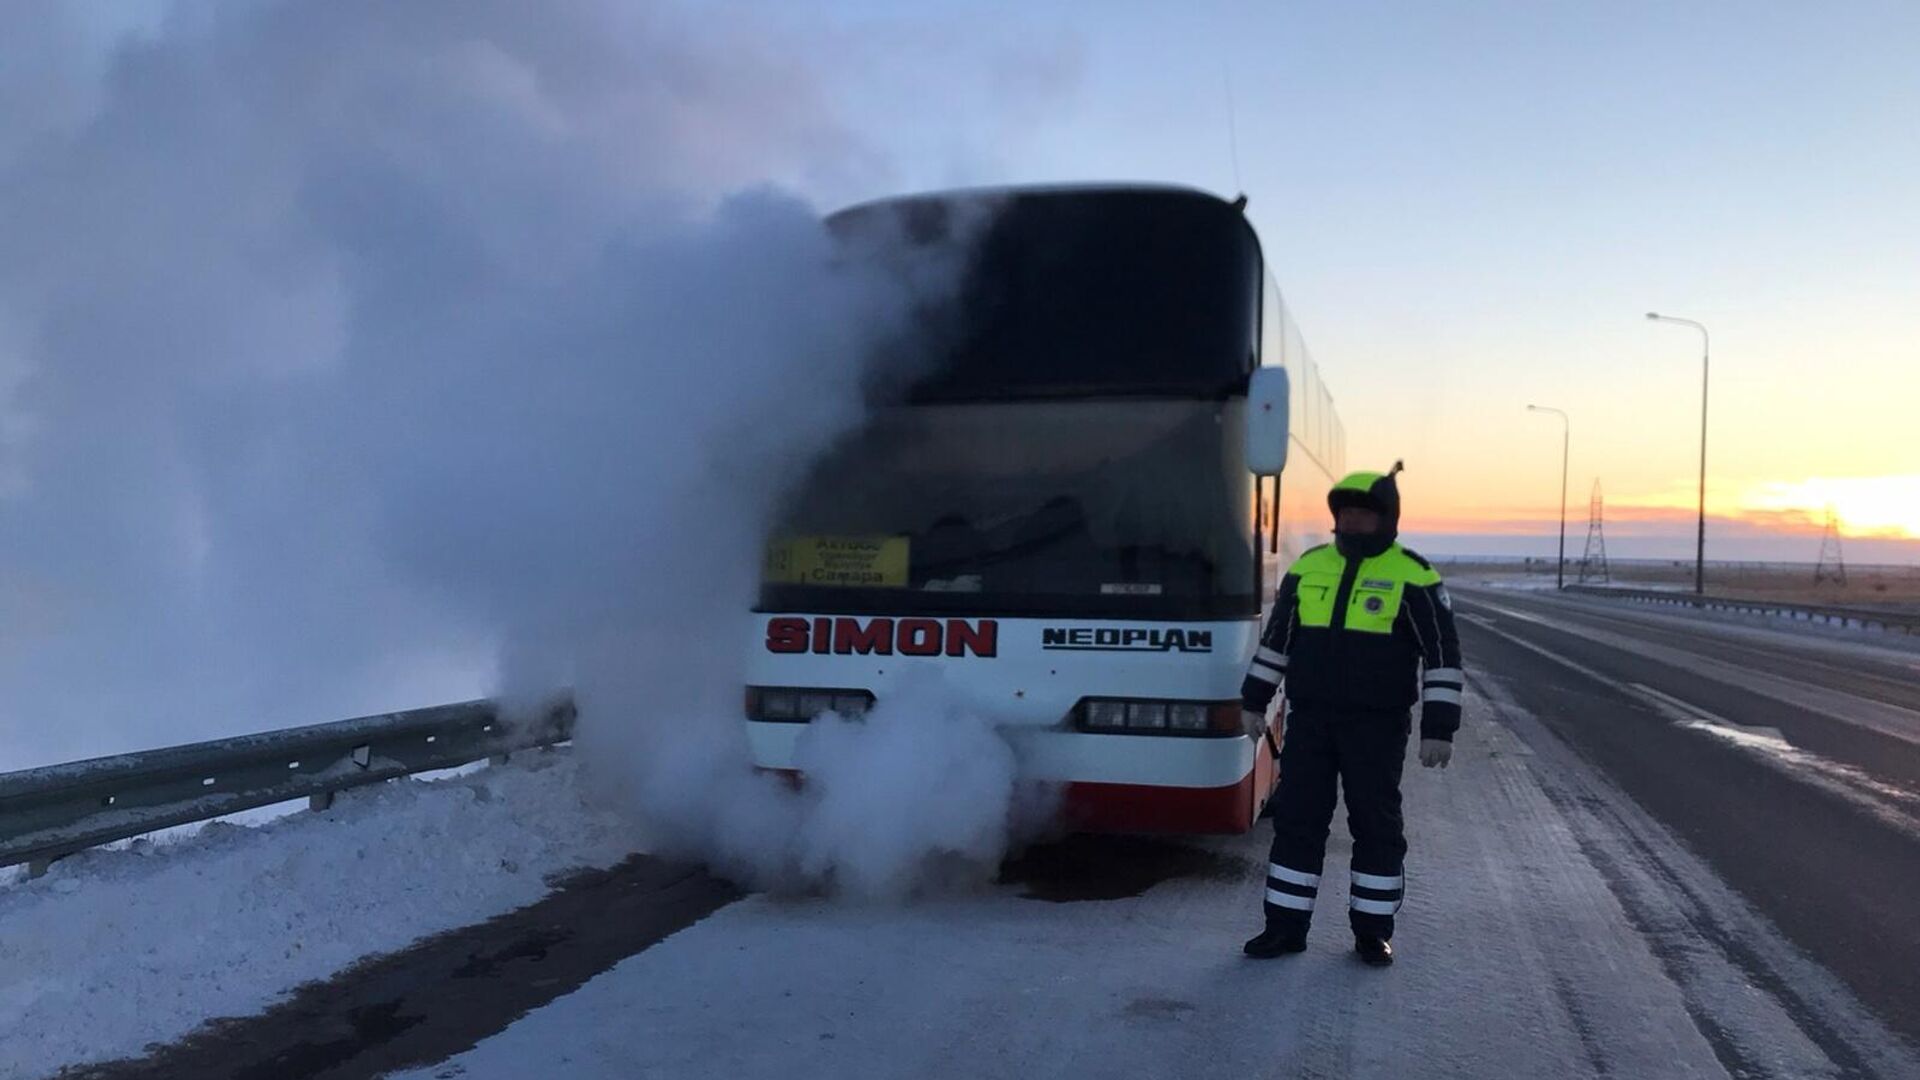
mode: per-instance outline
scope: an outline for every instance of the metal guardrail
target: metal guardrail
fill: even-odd
[[[502,760],[513,752],[571,739],[576,710],[565,700],[526,720],[505,718],[494,701],[479,700],[54,765],[0,775],[0,868],[26,862],[31,877],[43,872],[52,860],[98,845],[279,802],[307,798],[314,809],[325,809],[338,791],[421,772],[455,767],[484,759]]]
[[[1692,593],[1582,585],[1569,585],[1563,590],[1567,593],[1614,598],[1635,602],[1685,606],[1703,609],[1778,615],[1797,620],[1818,621],[1836,625],[1872,628],[1912,635],[1920,632],[1920,615],[1910,613],[1863,608],[1795,604],[1757,599],[1696,595]]]

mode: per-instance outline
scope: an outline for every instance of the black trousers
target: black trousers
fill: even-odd
[[[1272,808],[1274,834],[1264,907],[1269,920],[1309,923],[1318,894],[1327,838],[1336,801],[1336,781],[1344,791],[1353,846],[1349,887],[1349,919],[1355,934],[1389,938],[1404,892],[1403,862],[1406,849],[1400,783],[1410,730],[1409,712],[1341,712],[1290,704],[1280,755],[1280,780]]]

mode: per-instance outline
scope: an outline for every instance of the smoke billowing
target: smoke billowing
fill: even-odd
[[[912,759],[911,747],[828,724],[806,750],[828,782],[803,796],[749,773],[738,723],[744,625],[768,514],[816,453],[860,418],[860,385],[874,347],[911,331],[911,310],[952,278],[956,253],[882,271],[835,263],[816,209],[782,185],[871,170],[874,154],[833,118],[821,77],[770,31],[660,5],[501,2],[184,4],[106,57],[47,58],[37,84],[0,83],[3,100],[46,103],[0,117],[0,599],[0,768],[499,692],[522,698],[573,685],[583,708],[582,744],[607,784],[643,810],[659,844],[701,851],[760,882],[831,879],[864,895],[899,895],[928,854],[996,858],[1014,783],[1007,749],[981,722],[946,715],[936,688],[889,709],[962,732],[917,748],[953,756],[922,779],[963,813],[867,834],[880,792],[835,763]]]

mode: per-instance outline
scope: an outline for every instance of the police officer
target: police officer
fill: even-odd
[[[1394,915],[1403,901],[1405,843],[1399,786],[1414,701],[1421,702],[1420,762],[1427,767],[1447,765],[1460,718],[1463,672],[1450,604],[1439,575],[1426,560],[1396,543],[1400,504],[1395,475],[1403,468],[1398,461],[1388,473],[1358,472],[1339,481],[1327,498],[1335,520],[1335,542],[1306,551],[1287,572],[1243,686],[1243,704],[1259,727],[1278,688],[1284,684],[1287,709],[1272,816],[1275,832],[1265,893],[1266,929],[1244,945],[1247,955],[1264,958],[1302,951],[1317,898],[1338,782],[1344,789],[1353,842],[1348,912],[1359,957],[1371,965],[1391,964]]]

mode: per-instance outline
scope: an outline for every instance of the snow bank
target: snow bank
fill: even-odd
[[[426,935],[472,923],[532,902],[547,892],[546,876],[580,866],[611,864],[627,854],[631,830],[622,819],[583,804],[578,793],[578,762],[564,749],[450,779],[394,782],[342,794],[331,811],[288,815],[257,827],[215,822],[194,835],[82,854],[55,864],[45,877],[0,887],[0,1078],[40,1076],[64,1064],[123,1057],[190,1031],[207,1018],[257,1012],[298,984],[331,974],[365,956],[396,949]]]

